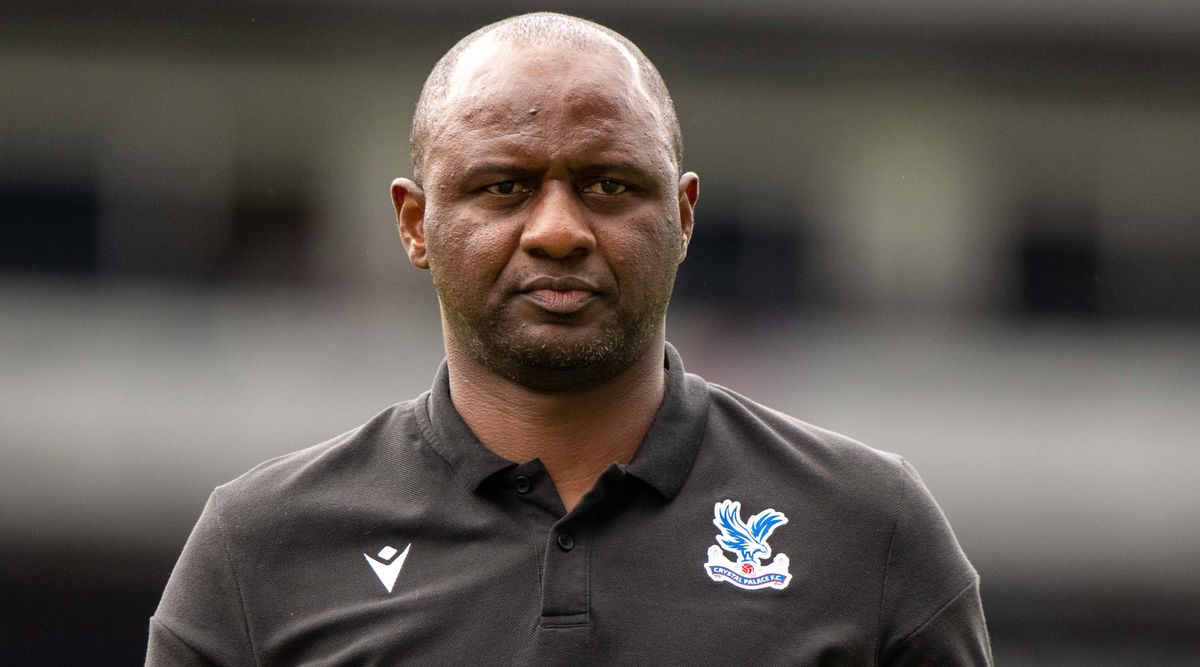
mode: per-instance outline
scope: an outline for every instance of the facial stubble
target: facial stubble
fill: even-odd
[[[587,389],[612,379],[638,361],[663,334],[664,320],[674,275],[673,270],[652,300],[636,310],[617,308],[605,317],[595,335],[577,342],[547,341],[545,332],[534,336],[529,330],[540,325],[516,320],[509,310],[510,302],[475,317],[454,306],[441,286],[437,286],[447,333],[462,345],[475,362],[507,380],[535,391],[567,391]],[[562,318],[561,327],[572,326],[568,318]]]

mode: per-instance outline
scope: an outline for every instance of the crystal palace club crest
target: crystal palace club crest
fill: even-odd
[[[775,529],[787,523],[787,516],[773,509],[766,509],[750,517],[748,522],[742,522],[740,502],[726,499],[717,503],[714,508],[714,524],[722,533],[716,536],[717,545],[710,546],[707,553],[708,559],[704,566],[706,573],[715,582],[727,582],[744,589],[752,590],[764,588],[785,589],[791,580],[788,555],[781,553],[772,557],[772,548],[767,541]],[[736,555],[736,560],[731,560],[724,555],[723,550]],[[769,564],[764,565],[763,560],[772,559]]]

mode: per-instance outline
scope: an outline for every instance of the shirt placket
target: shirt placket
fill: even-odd
[[[516,467],[510,474],[510,484],[521,505],[536,544],[540,563],[541,601],[540,628],[565,628],[587,626],[590,622],[590,546],[593,531],[589,517],[595,516],[594,507],[603,501],[608,487],[623,475],[623,470],[615,466],[604,474],[594,490],[569,513],[565,513],[552,480],[537,460]]]
[[[581,523],[571,515],[564,515],[564,509],[551,479],[537,460],[518,465],[509,475],[510,486],[528,523],[538,560],[541,597],[540,627],[569,627],[586,625],[588,621],[588,534],[580,529]]]

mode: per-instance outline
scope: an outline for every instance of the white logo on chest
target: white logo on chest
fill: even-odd
[[[776,528],[787,523],[787,516],[773,509],[766,509],[750,517],[749,523],[741,521],[741,502],[726,499],[715,504],[713,524],[721,530],[721,534],[716,536],[717,545],[710,546],[707,553],[708,559],[704,566],[706,573],[715,582],[725,581],[743,589],[752,590],[768,587],[778,589],[786,589],[791,579],[788,556],[782,553],[775,555],[770,564],[763,566],[762,561],[771,557],[772,549],[767,540]],[[722,553],[723,549],[738,556],[736,561],[730,560]]]
[[[411,543],[397,556],[397,549],[387,545],[378,553],[378,557],[383,560],[378,560],[364,553],[365,558],[388,592],[392,592],[397,578],[411,547]]]

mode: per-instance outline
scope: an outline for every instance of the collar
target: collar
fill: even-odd
[[[703,437],[707,420],[708,404],[707,385],[701,377],[685,373],[681,358],[673,346],[667,343],[665,347],[664,366],[667,376],[663,400],[642,442],[630,463],[623,467],[626,473],[648,484],[668,501],[675,496],[688,476]],[[453,469],[455,478],[473,492],[488,478],[517,464],[493,453],[484,446],[461,418],[450,398],[449,373],[447,363],[443,361],[435,377],[432,389],[414,404],[415,417],[429,445]]]

